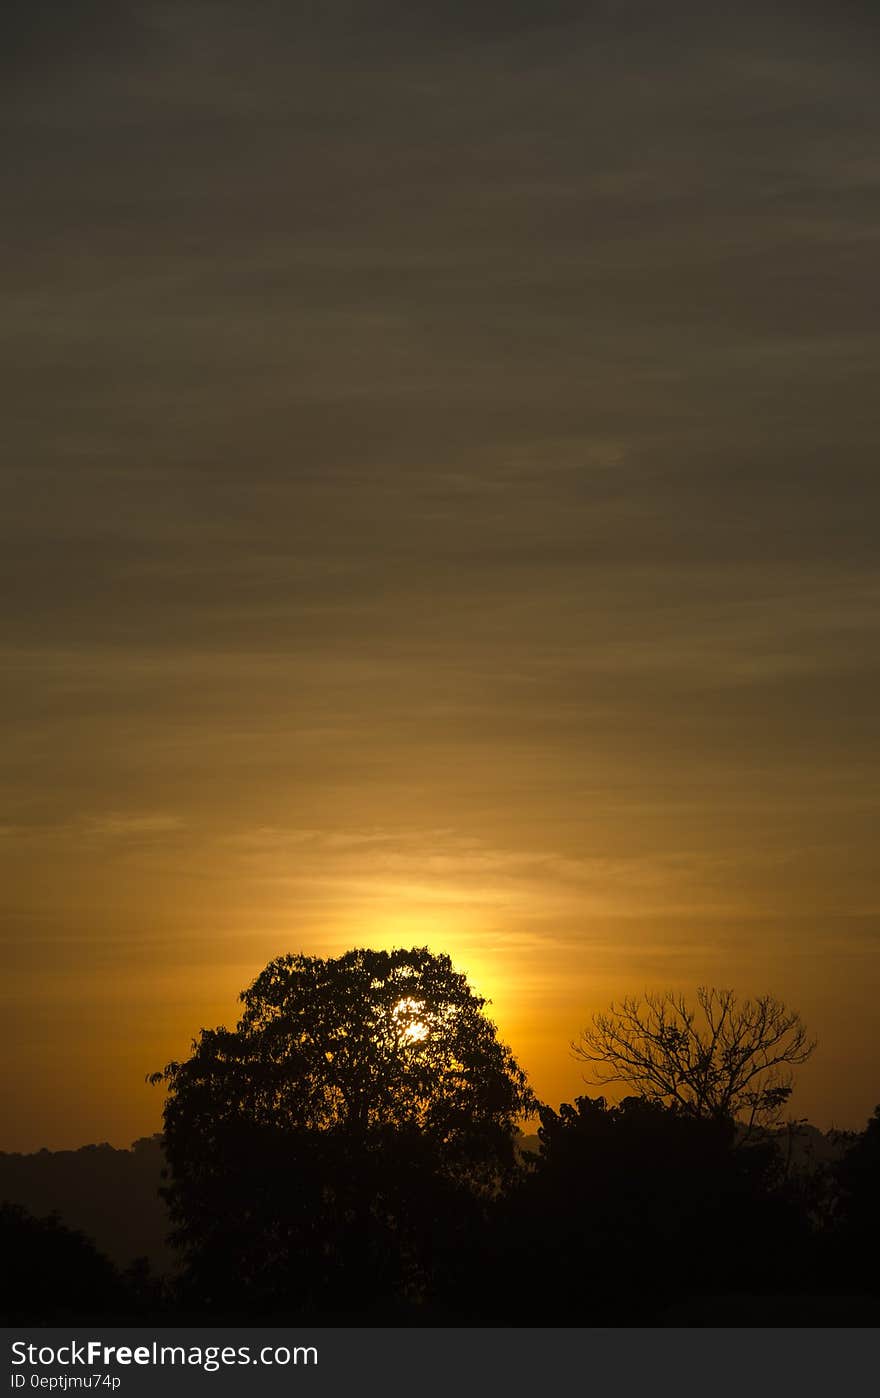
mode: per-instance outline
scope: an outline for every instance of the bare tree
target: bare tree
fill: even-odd
[[[769,995],[740,1002],[731,990],[699,987],[696,1008],[672,992],[645,995],[644,999],[628,998],[593,1018],[592,1024],[571,1047],[575,1056],[593,1067],[594,1075],[587,1080],[600,1084],[625,1083],[640,1096],[672,1105],[694,1117],[736,1119],[749,1127],[777,1123],[792,1090],[792,1067],[804,1063],[815,1049],[815,1040],[809,1040],[799,1014]]]

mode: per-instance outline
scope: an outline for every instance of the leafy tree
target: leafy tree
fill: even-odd
[[[877,1270],[877,1257],[880,1246],[880,1105],[868,1120],[865,1130],[857,1135],[837,1164],[833,1172],[838,1191],[836,1218],[837,1243],[841,1245],[844,1260],[843,1273],[865,1291],[880,1292],[880,1281]]]
[[[668,1308],[704,1296],[790,1286],[805,1243],[798,1213],[783,1196],[780,1154],[768,1140],[735,1149],[736,1129],[731,1120],[695,1117],[662,1102],[631,1096],[612,1106],[603,1098],[578,1097],[573,1104],[541,1109],[540,1148],[532,1170],[515,1190],[500,1201],[489,1247],[483,1245],[482,1292],[473,1291],[472,1312],[478,1317],[488,1295],[500,1311],[489,1323],[556,1325],[664,1323]]]
[[[792,1091],[791,1067],[805,1063],[814,1049],[798,1014],[770,995],[740,1002],[732,991],[699,987],[696,1008],[674,993],[646,995],[643,1000],[628,998],[593,1018],[592,1024],[572,1047],[574,1055],[593,1067],[593,1083],[623,1082],[640,1096],[677,1107],[684,1114],[700,1118],[737,1119],[749,1127],[777,1122]]]
[[[423,1290],[440,1230],[467,1225],[474,1209],[516,1173],[516,1121],[535,1107],[524,1075],[484,1012],[485,1003],[445,956],[417,949],[391,951],[353,950],[336,959],[289,955],[272,961],[240,998],[245,1008],[236,1029],[202,1030],[188,1061],[171,1063],[153,1078],[166,1084],[165,1139],[170,1178],[166,1193],[199,1303],[268,1311],[296,1302],[302,1308],[362,1311],[365,1294],[408,1294]]]
[[[68,1324],[123,1314],[129,1301],[124,1285],[112,1264],[82,1232],[66,1227],[56,1213],[39,1219],[19,1205],[5,1201],[0,1204],[0,1247],[4,1261],[0,1283],[0,1324]]]

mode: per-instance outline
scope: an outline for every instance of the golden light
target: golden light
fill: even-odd
[[[411,997],[404,997],[393,1007],[392,1016],[404,1042],[415,1043],[422,1041],[428,1037],[429,1031],[428,1026],[418,1016],[423,1009],[423,1003]]]

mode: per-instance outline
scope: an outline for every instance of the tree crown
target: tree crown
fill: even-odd
[[[593,1018],[592,1024],[571,1047],[575,1055],[594,1069],[590,1081],[602,1084],[622,1081],[645,1098],[670,1104],[688,1115],[741,1120],[748,1127],[777,1121],[792,1090],[791,1067],[804,1063],[815,1048],[798,1014],[770,995],[739,1001],[733,991],[700,986],[694,1008],[679,993],[648,994],[642,999],[628,998]]]
[[[290,954],[273,960],[240,996],[244,1009],[236,1029],[202,1030],[187,1061],[173,1062],[153,1077],[170,1089],[164,1115],[171,1154],[184,1138],[218,1142],[226,1127],[247,1125],[274,1131],[339,1133],[376,1140],[391,1131],[427,1139],[447,1160],[472,1154],[492,1136],[498,1148],[512,1139],[518,1119],[535,1109],[524,1074],[483,1011],[487,1001],[475,994],[447,956],[418,948],[392,951],[353,950],[333,959]]]

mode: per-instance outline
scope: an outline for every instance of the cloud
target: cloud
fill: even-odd
[[[130,61],[143,51],[143,46],[154,38],[155,30],[149,21],[149,5],[135,0],[6,0],[0,32],[0,60],[6,79],[56,81],[58,66],[100,69],[123,56]]]
[[[876,14],[864,5],[707,5],[523,3],[109,3],[31,1],[4,9],[7,111],[3,129],[5,469],[0,484],[0,584],[4,605],[4,894],[26,948],[76,939],[79,975],[104,966],[97,938],[138,967],[154,945],[202,985],[206,965],[241,975],[293,937],[339,950],[357,936],[449,935],[485,970],[493,957],[561,997],[592,995],[596,980],[732,960],[796,975],[830,936],[868,948],[873,930],[847,920],[876,905],[875,852],[866,834],[877,795],[876,313],[868,291],[876,277]]]
[[[85,835],[112,838],[138,838],[175,833],[183,829],[184,823],[178,816],[157,812],[135,813],[124,813],[117,812],[83,817],[80,827]]]
[[[0,825],[0,839],[25,844],[39,844],[47,841],[73,844],[115,842],[149,843],[153,838],[180,835],[186,828],[186,823],[181,817],[168,813],[148,811],[138,812],[108,812],[98,814],[83,814],[65,822],[35,821],[28,823]]]
[[[491,907],[508,918],[564,916],[566,923],[575,917],[582,925],[598,914],[648,913],[677,904],[699,865],[704,876],[708,867],[704,857],[691,856],[685,851],[625,857],[600,854],[575,857],[551,850],[499,847],[452,829],[408,829],[395,828],[339,829],[255,828],[227,836],[231,858],[239,857],[248,875],[286,889],[299,901],[334,902],[361,909],[454,908],[474,916]]]

